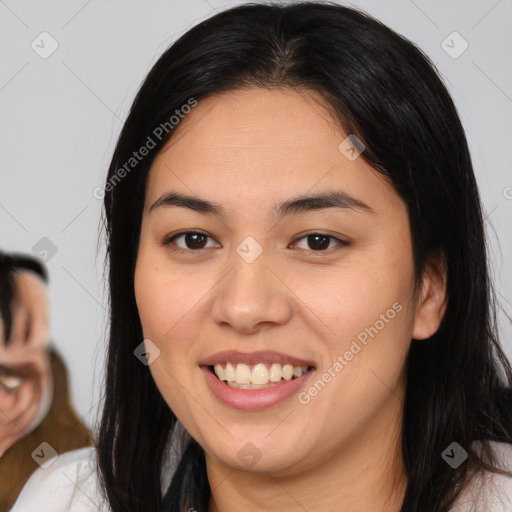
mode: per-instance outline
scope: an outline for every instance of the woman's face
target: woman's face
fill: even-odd
[[[387,431],[398,435],[404,387],[404,365],[411,338],[428,337],[439,324],[421,317],[414,301],[413,256],[407,207],[391,185],[356,153],[360,146],[351,146],[313,93],[253,88],[214,95],[202,100],[182,119],[172,139],[155,159],[148,177],[135,277],[135,293],[147,350],[154,356],[149,368],[162,395],[185,428],[205,449],[208,461],[216,460],[238,470],[271,471],[289,474],[311,468],[358,447],[380,446]],[[261,389],[236,389],[220,380],[207,368],[216,362],[232,380],[231,362],[237,382],[277,382]],[[172,192],[215,204],[219,211],[194,208],[192,203],[160,200]],[[278,206],[301,197],[338,193],[337,206],[325,201],[304,201],[288,208]],[[290,363],[298,375],[298,366],[314,366],[310,372],[289,380]]]

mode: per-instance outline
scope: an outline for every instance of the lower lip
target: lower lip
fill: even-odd
[[[298,378],[265,388],[259,389],[239,389],[231,387],[216,377],[206,366],[202,366],[201,369],[205,375],[208,384],[212,392],[221,402],[232,407],[239,409],[254,411],[265,409],[273,406],[289,398],[297,393],[300,389],[309,379],[314,370],[310,371]]]

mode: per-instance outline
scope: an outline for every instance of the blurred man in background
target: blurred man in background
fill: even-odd
[[[44,451],[47,443],[58,454],[93,444],[91,432],[78,418],[70,402],[67,373],[65,365],[55,348],[49,342],[49,308],[46,284],[49,278],[43,264],[30,256],[19,254],[8,254],[0,251],[0,512],[5,512],[10,509],[28,478],[39,466],[41,460],[46,460]]]

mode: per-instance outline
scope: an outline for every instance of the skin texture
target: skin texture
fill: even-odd
[[[445,309],[445,276],[440,259],[431,259],[420,288],[415,291],[409,218],[406,205],[386,179],[360,158],[351,161],[337,147],[346,138],[314,92],[292,90],[251,88],[213,95],[202,100],[180,124],[175,134],[154,161],[148,177],[134,285],[144,336],[161,350],[149,367],[158,388],[182,424],[204,449],[212,494],[209,510],[227,512],[238,510],[399,511],[407,482],[400,452],[400,434],[405,382],[404,366],[411,339],[425,339],[437,331]],[[198,365],[202,359],[220,351],[234,349],[247,352],[274,350],[315,362],[317,379],[346,351],[361,332],[372,326],[396,303],[402,307],[307,405],[300,403],[296,396],[268,409],[248,412],[224,405],[212,394]],[[272,214],[272,205],[299,195],[340,189],[367,203],[376,213],[330,208],[288,216],[280,220]],[[170,190],[217,202],[227,210],[223,216],[208,215],[177,207],[148,208]],[[254,262],[248,264],[235,250],[250,235],[264,250]],[[175,233],[197,229],[209,235],[197,249],[182,235],[167,246],[162,243]],[[237,454],[250,441],[262,457],[250,468]],[[331,235],[321,250],[304,235],[313,233]],[[190,252],[180,254],[170,250],[176,246]],[[336,238],[350,242],[348,246],[339,245]]]
[[[38,275],[30,271],[19,271],[14,278],[14,295],[12,305],[12,326],[9,345],[4,342],[2,328],[0,338],[0,456],[18,440],[36,427],[50,406],[52,387],[51,373],[46,351],[48,342],[49,324],[49,302],[45,283]],[[22,378],[21,384],[15,389],[10,389],[4,384],[12,382],[11,377]]]

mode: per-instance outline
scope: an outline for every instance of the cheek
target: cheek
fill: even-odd
[[[151,249],[141,248],[136,265],[134,283],[135,296],[144,339],[148,339],[158,347],[161,355],[149,366],[155,381],[166,401],[170,396],[177,396],[180,386],[172,377],[176,376],[180,382],[187,380],[196,369],[197,353],[198,347],[195,341],[200,339],[200,328],[207,313],[204,309],[205,300],[215,281],[214,276],[206,275],[195,270],[180,268],[176,265],[171,265],[165,255]]]
[[[135,296],[144,339],[148,339],[157,346],[160,351],[159,356],[150,364],[149,369],[156,385],[165,401],[178,417],[187,417],[189,408],[180,383],[183,379],[179,372],[186,373],[187,369],[184,363],[187,350],[186,338],[183,334],[183,330],[186,325],[187,315],[193,304],[193,295],[190,291],[190,283],[169,270],[165,270],[165,265],[159,261],[155,253],[140,247],[135,271],[134,284]],[[180,343],[181,338],[184,342]]]
[[[335,375],[327,387],[322,406],[319,402],[318,407],[325,407],[335,415],[340,411],[350,411],[355,417],[364,413],[360,406],[364,402],[370,412],[386,397],[390,388],[394,388],[399,382],[410,343],[413,321],[413,312],[411,306],[414,281],[413,276],[412,257],[405,248],[402,252],[384,251],[363,257],[359,252],[357,260],[335,269],[331,269],[329,278],[324,276],[316,282],[323,285],[315,290],[305,279],[297,292],[330,329],[329,334],[321,339],[328,355],[323,371]],[[337,360],[338,366],[332,368]]]
[[[387,257],[381,253],[377,255],[354,254],[354,258],[336,267],[332,267],[318,273],[312,282],[311,273],[306,277],[294,279],[293,286],[294,291],[308,308],[315,312],[318,319],[330,328],[324,330],[330,339],[345,341],[355,338],[360,333],[377,323],[380,328],[384,320],[387,332],[391,324],[395,323],[394,319],[399,317],[401,322],[406,315],[403,311],[408,311],[408,306],[412,298],[413,278],[412,267],[406,259],[399,255]],[[397,302],[402,311],[399,316],[396,310],[398,306],[392,307]]]
[[[178,323],[183,324],[187,315],[193,308],[198,299],[198,283],[194,280],[181,275],[161,262],[148,251],[142,250],[139,255],[135,271],[134,285],[136,302],[143,331],[145,337],[150,339],[161,340],[173,332]]]

